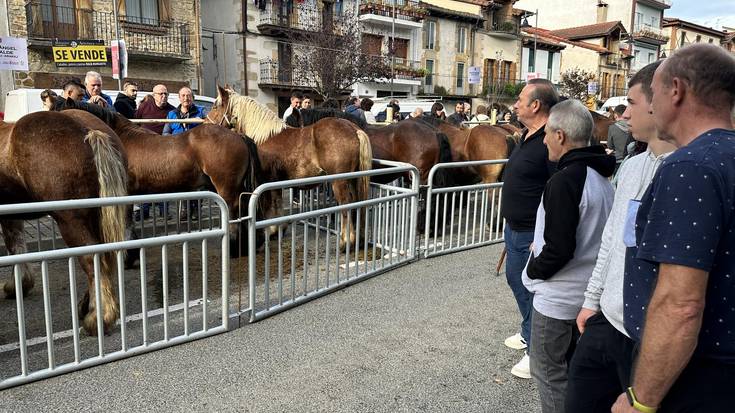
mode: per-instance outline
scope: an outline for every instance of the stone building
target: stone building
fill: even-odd
[[[671,39],[664,47],[663,51],[667,57],[677,49],[689,44],[702,43],[706,43],[720,45],[727,48],[725,40],[728,33],[676,18],[664,18],[664,33]]]
[[[103,74],[103,89],[117,89],[117,80],[112,79],[111,59],[109,52],[110,41],[116,38],[116,26],[112,6],[118,6],[118,24],[121,36],[126,41],[128,56],[128,79],[138,82],[142,90],[151,90],[155,84],[162,83],[168,86],[169,91],[176,91],[180,86],[189,85],[198,93],[201,85],[200,0],[0,0],[7,10],[9,18],[8,35],[15,37],[28,38],[29,72],[13,71],[13,85],[2,83],[3,95],[12,88],[57,88],[72,76],[82,78],[88,70],[95,70]],[[54,39],[77,40],[102,40],[107,45],[108,63],[106,67],[56,67],[50,50]]]

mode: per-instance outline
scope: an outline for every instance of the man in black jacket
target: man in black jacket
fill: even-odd
[[[505,345],[515,349],[523,349],[530,346],[530,324],[532,295],[524,286],[521,279],[521,273],[529,257],[529,247],[532,241],[537,209],[545,184],[556,168],[555,164],[549,161],[547,149],[543,142],[545,136],[544,129],[551,108],[559,101],[559,97],[550,81],[543,79],[533,79],[526,84],[514,106],[514,110],[525,127],[521,140],[512,153],[505,168],[501,207],[501,213],[506,222],[504,236],[507,253],[506,260],[506,278],[515,298],[522,317],[520,332],[505,340]],[[529,358],[527,354],[511,370],[512,374],[525,379],[531,379]]]
[[[133,119],[135,116],[135,112],[137,108],[137,103],[136,101],[138,89],[138,84],[129,81],[124,83],[123,92],[119,93],[115,100],[114,107],[117,112],[129,119]]]

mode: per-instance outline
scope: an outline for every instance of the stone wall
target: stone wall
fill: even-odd
[[[200,34],[201,30],[199,14],[200,0],[168,0],[170,4],[171,18],[176,22],[188,24],[189,52],[192,58],[181,61],[166,55],[154,57],[129,50],[128,78],[138,82],[142,90],[150,90],[156,83],[165,83],[171,91],[183,85],[198,85],[200,77],[201,45]],[[14,71],[15,88],[35,88],[58,87],[65,81],[74,76],[82,79],[88,70],[95,70],[103,75],[103,87],[107,89],[117,89],[117,81],[112,79],[112,71],[110,63],[104,67],[55,67],[49,46],[29,45],[29,72]],[[28,37],[25,0],[8,0],[10,20],[10,34],[15,37]],[[98,12],[111,13],[114,0],[93,0],[93,9]],[[33,44],[33,39],[28,40]]]

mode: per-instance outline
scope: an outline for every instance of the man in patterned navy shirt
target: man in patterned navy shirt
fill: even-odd
[[[735,136],[730,114],[735,106],[735,58],[724,50],[713,45],[698,44],[680,49],[662,64],[654,75],[652,108],[657,128],[663,138],[679,147],[663,164],[640,202],[631,201],[625,238],[629,248],[626,263],[624,294],[625,327],[633,339],[640,342],[640,349],[634,369],[631,387],[618,398],[612,412],[638,411],[653,412],[659,407],[664,411],[731,411],[735,403],[735,392],[731,388],[735,378]]]

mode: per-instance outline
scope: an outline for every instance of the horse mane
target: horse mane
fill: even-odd
[[[265,106],[256,101],[250,97],[241,95],[233,91],[229,91],[229,95],[226,112],[232,116],[231,121],[239,133],[247,136],[254,140],[256,144],[261,144],[266,141],[272,136],[286,129],[287,125],[273,112]],[[220,96],[216,101],[215,105],[220,106],[223,104]]]
[[[367,126],[367,122],[350,114],[346,113],[334,108],[329,108],[321,107],[323,108],[303,109],[299,111],[300,116],[304,126],[309,126],[324,118],[336,118],[345,119],[351,122],[363,130],[365,130]],[[299,116],[295,113],[286,118],[286,123],[288,126],[299,127]]]

